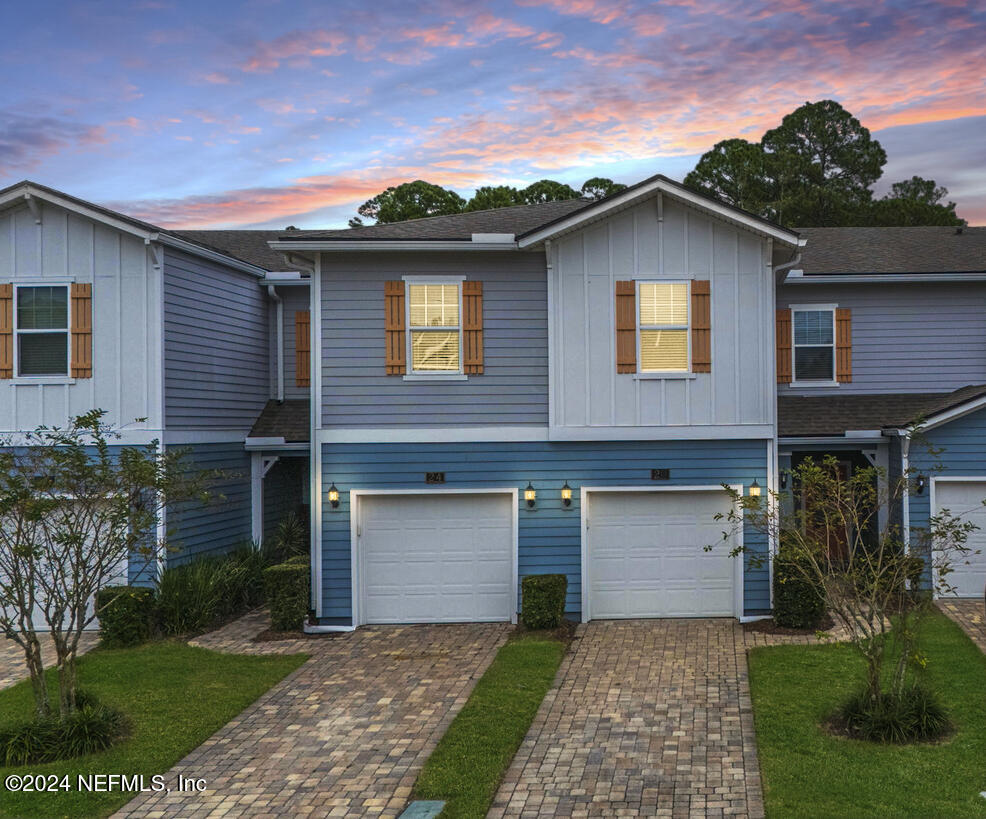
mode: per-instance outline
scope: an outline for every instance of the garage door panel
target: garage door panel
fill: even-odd
[[[361,498],[362,532],[358,540],[363,611],[362,620],[369,623],[496,621],[509,620],[515,605],[514,574],[513,496],[498,494],[414,496],[372,496]]]
[[[723,548],[715,552],[704,552],[703,546],[720,540],[722,526],[713,518],[717,513],[729,511],[730,498],[723,492],[591,492],[588,507],[589,522],[587,574],[590,616],[594,619],[653,617],[731,616],[734,612],[734,564]]]
[[[955,588],[959,597],[981,598],[986,587],[986,508],[982,503],[986,495],[986,482],[982,481],[936,482],[936,512],[947,508],[953,515],[977,525],[979,529],[970,533],[966,544],[970,552],[961,556],[956,555],[951,561],[953,571],[946,577],[946,582]]]

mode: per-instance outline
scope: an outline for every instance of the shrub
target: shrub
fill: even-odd
[[[155,604],[154,592],[152,588],[128,586],[112,586],[101,589],[96,595],[96,606],[99,619],[101,642],[108,647],[124,647],[138,644],[151,638]]]
[[[157,610],[160,628],[167,635],[182,635],[200,632],[216,625],[224,620],[260,605],[263,600],[263,571],[265,567],[264,555],[250,545],[224,556],[201,559],[182,565],[165,569],[159,579]]]
[[[310,570],[306,562],[292,561],[270,567],[264,571],[265,590],[267,603],[270,609],[272,629],[276,631],[293,631],[300,630],[309,610],[309,584]]]
[[[884,743],[903,743],[936,740],[949,733],[952,727],[945,708],[934,692],[918,683],[903,686],[899,694],[885,692],[878,698],[874,698],[867,687],[859,690],[838,710],[835,719],[851,736],[860,739]]]
[[[522,602],[521,621],[527,629],[557,629],[563,621],[567,586],[567,576],[560,574],[549,574],[547,575],[532,575],[524,578],[522,582]]]
[[[0,729],[0,764],[11,766],[52,762],[99,752],[105,750],[128,734],[131,725],[125,715],[116,709],[99,703],[79,690],[77,694],[77,708],[64,719],[52,718],[20,723]]]
[[[783,627],[797,629],[815,629],[820,625],[826,613],[826,606],[824,588],[815,578],[814,572],[809,568],[799,568],[797,555],[782,544],[774,559],[773,584],[773,614],[776,624]]]
[[[282,518],[273,535],[265,540],[263,549],[268,564],[278,564],[300,555],[307,555],[309,551],[309,533],[305,523],[297,514],[291,513]]]

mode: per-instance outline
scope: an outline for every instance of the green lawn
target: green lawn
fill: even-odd
[[[979,793],[986,790],[986,658],[957,625],[938,613],[924,625],[920,641],[928,658],[927,679],[941,692],[958,732],[942,744],[888,746],[834,737],[824,732],[820,724],[861,679],[862,662],[846,644],[757,648],[751,652],[749,666],[759,753],[768,817],[914,816],[919,817],[986,816],[986,800]]]
[[[425,765],[415,785],[414,799],[447,800],[442,816],[451,819],[485,816],[502,777],[525,735],[545,695],[550,688],[565,651],[565,645],[556,639],[532,634],[518,637],[505,643]]]
[[[255,656],[220,654],[178,642],[156,642],[132,649],[96,650],[79,659],[80,685],[104,702],[122,709],[134,723],[132,737],[105,752],[59,763],[0,769],[0,817],[105,816],[126,803],[134,794],[108,793],[81,793],[75,789],[77,774],[153,774],[163,773],[305,660],[305,655]],[[73,791],[53,793],[10,793],[2,784],[6,775],[30,773],[69,775]],[[0,719],[28,718],[32,711],[32,694],[26,681],[0,692]],[[50,684],[57,692],[57,683],[52,672]]]

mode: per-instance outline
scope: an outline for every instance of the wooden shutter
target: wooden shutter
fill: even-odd
[[[295,383],[297,387],[310,387],[311,356],[310,311],[295,311]]]
[[[404,281],[387,281],[385,285],[385,329],[386,351],[386,375],[402,375],[406,373],[405,287]]]
[[[852,343],[851,310],[847,308],[837,308],[835,312],[836,344],[836,380],[841,383],[847,383],[852,381]]]
[[[792,327],[791,310],[786,308],[776,310],[775,332],[776,338],[776,377],[777,383],[790,383],[792,379]]]
[[[76,378],[91,378],[93,373],[92,350],[92,285],[88,283],[72,283],[71,288],[71,377]]]
[[[691,314],[691,361],[692,371],[698,373],[706,373],[711,372],[711,307],[710,280],[693,280],[690,284]]]
[[[636,287],[634,281],[616,281],[615,286],[616,363],[616,373],[635,373],[637,368],[636,355]]]
[[[483,342],[483,286],[481,281],[463,281],[462,289],[463,314],[462,319],[463,345],[463,365],[465,374],[482,374],[484,361]]]
[[[13,285],[9,283],[0,284],[0,379],[13,379],[14,368],[13,357]]]

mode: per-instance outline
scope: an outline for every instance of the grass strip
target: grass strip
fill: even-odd
[[[504,644],[426,763],[415,785],[414,799],[446,800],[446,807],[441,815],[447,819],[485,816],[503,776],[528,730],[546,693],[550,689],[565,651],[565,644],[552,636],[527,633]]]

